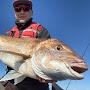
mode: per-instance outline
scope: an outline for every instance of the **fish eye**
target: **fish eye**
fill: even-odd
[[[59,45],[55,47],[57,48],[56,49],[60,51],[61,50],[64,48],[60,45]]]

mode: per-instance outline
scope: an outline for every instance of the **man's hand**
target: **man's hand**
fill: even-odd
[[[58,81],[55,80],[47,80],[43,79],[40,77],[38,77],[38,80],[43,83],[54,83]]]
[[[17,87],[8,81],[3,81],[5,82],[0,82],[5,88],[5,90],[18,90]]]

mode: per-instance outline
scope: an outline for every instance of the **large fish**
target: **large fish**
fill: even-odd
[[[0,36],[0,59],[1,61],[9,66],[15,70],[13,71],[11,71],[4,76],[1,80],[2,81],[8,80],[16,78],[18,78],[16,82],[20,82],[21,81],[26,77],[30,77],[36,79],[39,77],[46,80],[64,80],[68,79],[77,80],[83,79],[83,75],[81,73],[85,72],[87,70],[87,66],[82,57],[81,57],[74,51],[69,47],[62,42],[62,41],[55,39],[51,39],[45,40],[28,38],[26,39],[21,39],[4,36]]]

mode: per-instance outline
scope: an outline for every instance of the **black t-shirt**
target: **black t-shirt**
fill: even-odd
[[[49,90],[48,84],[39,82],[39,81],[28,77],[27,76],[24,80],[16,85],[19,90]]]

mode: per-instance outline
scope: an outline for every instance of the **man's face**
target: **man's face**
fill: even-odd
[[[29,6],[23,5],[19,5],[15,7],[14,8],[15,12],[15,16],[17,20],[21,22],[25,22],[26,21],[32,17],[32,11]]]

